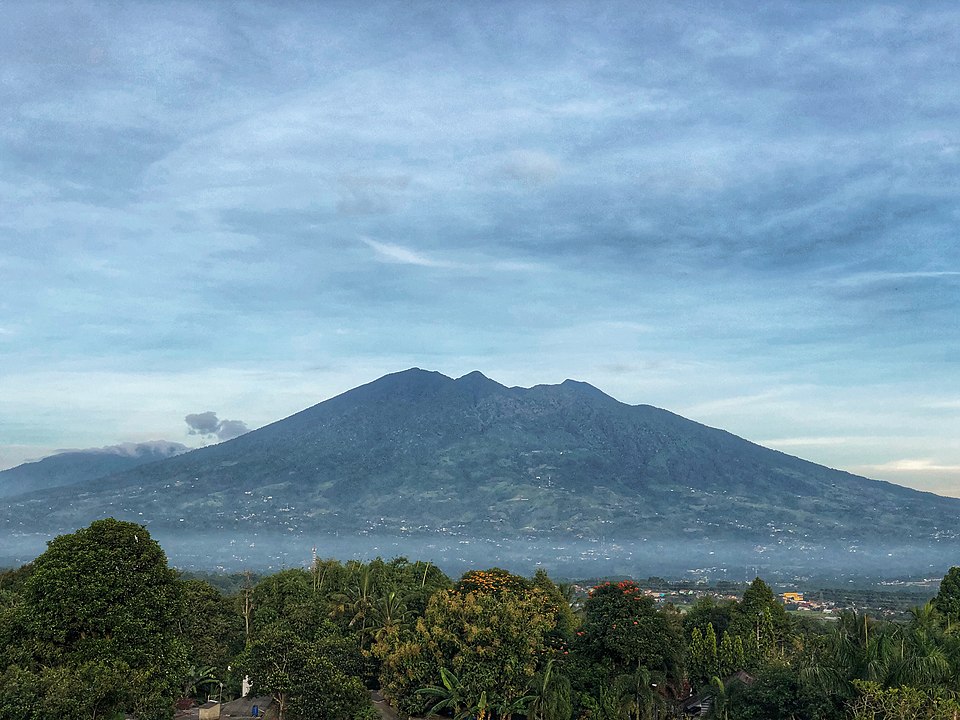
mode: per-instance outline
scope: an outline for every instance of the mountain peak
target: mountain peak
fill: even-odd
[[[561,383],[558,387],[581,396],[618,402],[613,398],[589,383],[568,378]]]
[[[623,404],[586,382],[569,379],[559,384],[507,388],[475,370],[454,380],[440,373],[413,368],[388,375],[231,441],[110,475],[99,463],[92,474],[68,473],[73,487],[47,487],[47,496],[22,497],[0,508],[0,533],[61,532],[121,507],[139,521],[181,536],[187,527],[212,527],[243,537],[253,529],[361,537],[450,543],[456,553],[475,540],[502,542],[611,540],[632,544],[633,561],[714,563],[722,552],[730,566],[779,561],[798,567],[863,567],[868,557],[892,572],[895,556],[919,563],[915,548],[926,548],[925,563],[956,555],[960,538],[942,536],[960,512],[960,500],[932,496],[835,471],[760,446],[656,408]],[[22,483],[7,474],[8,486],[22,491]],[[126,457],[98,454],[101,463]],[[582,557],[596,559],[594,546]]]

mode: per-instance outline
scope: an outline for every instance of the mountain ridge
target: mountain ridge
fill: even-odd
[[[91,481],[147,463],[165,459],[184,452],[188,449],[184,444],[168,441],[150,441],[138,443],[126,443],[110,446],[77,450],[64,450],[38,460],[24,463],[0,472],[0,499]]]
[[[337,534],[343,537],[445,538],[454,542],[547,541],[686,542],[704,551],[732,543],[757,552],[815,554],[829,547],[886,549],[893,538],[910,547],[954,548],[959,501],[823,467],[649,405],[627,405],[586,383],[571,380],[528,388],[507,387],[475,371],[454,380],[437,372],[413,368],[376,379],[235,439],[73,487],[69,493],[55,490],[13,500],[0,516],[0,530],[25,533],[28,527],[71,529],[107,511],[172,531],[285,532],[297,535]]]

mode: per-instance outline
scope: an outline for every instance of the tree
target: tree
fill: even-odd
[[[730,686],[724,709],[730,717],[739,720],[767,720],[771,718],[825,720],[841,717],[840,711],[831,697],[804,687],[793,669],[785,665],[768,665],[758,675],[755,682],[751,684],[736,683]]]
[[[62,667],[67,672],[93,678],[116,676],[119,690],[115,698],[105,700],[110,710],[137,710],[142,717],[168,716],[185,671],[185,653],[176,633],[181,604],[180,587],[164,553],[143,526],[110,518],[92,523],[88,528],[55,538],[35,562],[32,574],[24,584],[23,618],[39,664]]]
[[[426,709],[423,697],[415,695],[418,689],[445,688],[440,668],[457,679],[459,703],[464,707],[479,707],[482,697],[486,707],[499,713],[516,712],[517,701],[525,697],[528,685],[543,663],[547,636],[555,628],[555,614],[543,592],[526,581],[499,570],[470,572],[454,590],[439,591],[431,598],[425,614],[411,631],[387,633],[376,646],[376,653],[384,659],[380,676],[382,690],[405,712],[416,714]]]
[[[706,632],[707,625],[713,625],[715,634],[722,636],[730,624],[735,603],[730,601],[717,602],[712,596],[706,596],[698,599],[683,617],[683,623],[685,632],[689,637],[694,627],[698,627],[702,634]]]
[[[634,672],[640,667],[646,667],[654,677],[659,678],[658,683],[677,684],[682,674],[682,642],[678,623],[673,623],[665,612],[657,610],[652,599],[642,593],[636,583],[626,581],[618,583],[605,583],[594,588],[584,605],[584,620],[575,646],[577,653],[585,656],[591,661],[607,667],[610,681],[620,675]]]
[[[311,575],[301,569],[287,569],[264,578],[257,584],[252,593],[252,634],[254,635],[262,629],[276,624],[280,624],[304,636],[311,634],[314,626],[324,615],[322,599],[312,590],[313,585]]]
[[[929,691],[907,686],[883,688],[878,683],[856,680],[854,684],[858,694],[848,705],[852,720],[956,720],[960,715],[960,704],[942,689]]]
[[[712,676],[707,666],[706,657],[706,651],[704,637],[699,627],[694,627],[691,633],[691,637],[688,647],[688,667],[691,681],[698,685],[703,683]]]
[[[942,580],[939,589],[938,593],[932,601],[933,607],[939,615],[943,617],[948,623],[960,623],[960,567],[951,567]]]
[[[565,594],[563,589],[553,581],[543,569],[538,569],[532,580],[532,586],[542,591],[555,615],[555,627],[551,634],[553,644],[558,647],[571,641],[577,624],[577,619],[573,612],[569,596]],[[572,591],[567,587],[567,592]]]
[[[345,591],[333,595],[331,599],[334,603],[334,607],[331,613],[331,617],[339,617],[348,620],[347,627],[355,632],[359,640],[359,647],[363,649],[368,627],[371,623],[376,599],[374,574],[370,565],[361,567],[355,582],[349,585]]]
[[[559,672],[554,658],[550,658],[543,669],[530,682],[527,689],[532,699],[527,708],[528,720],[570,720],[572,713],[572,696],[570,680]]]
[[[416,691],[417,695],[433,698],[437,701],[428,709],[428,715],[433,715],[444,710],[450,710],[454,717],[458,719],[470,714],[472,709],[471,700],[459,679],[455,674],[442,666],[439,670],[441,685],[433,685],[422,688]],[[485,693],[481,693],[484,707],[486,703]]]
[[[730,626],[730,632],[744,637],[744,644],[751,659],[757,665],[770,659],[785,643],[789,630],[789,620],[783,607],[776,599],[770,587],[758,577],[751,584],[744,593],[741,602],[733,608]]]
[[[708,624],[706,633],[704,639],[705,663],[711,677],[719,674],[718,653],[718,649],[716,635],[712,624]]]
[[[718,668],[720,677],[725,678],[737,671],[744,669],[745,665],[744,651],[741,637],[737,635],[734,639],[728,631],[724,631],[719,648],[718,657]]]
[[[188,694],[204,686],[212,686],[227,678],[228,667],[233,657],[242,651],[245,643],[244,620],[233,605],[232,599],[225,598],[216,587],[205,581],[193,579],[181,582],[182,612],[178,621],[178,631],[186,651],[190,672],[184,686]]]
[[[273,625],[260,632],[243,659],[243,666],[257,691],[270,694],[278,705],[279,720],[339,720],[359,716],[369,705],[369,698],[361,680],[357,676],[345,674],[324,651],[322,644],[303,639],[290,630]]]

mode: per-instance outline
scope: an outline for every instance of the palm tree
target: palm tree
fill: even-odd
[[[658,683],[654,683],[648,668],[638,665],[637,669],[631,673],[620,675],[614,683],[614,691],[619,694],[621,710],[628,720],[648,720],[654,717],[655,712],[661,704],[661,699],[656,690]]]
[[[367,631],[368,620],[375,603],[373,583],[373,577],[368,566],[360,566],[357,582],[347,588],[345,592],[330,596],[333,606],[329,614],[333,617],[349,617],[348,628],[352,628],[359,624],[359,642],[362,650]]]
[[[895,650],[891,665],[891,680],[894,684],[928,688],[943,684],[948,680],[951,674],[951,666],[947,643],[940,620],[930,602],[926,606],[914,608],[909,626],[900,630],[899,653]]]
[[[568,678],[556,671],[555,661],[552,657],[547,662],[543,670],[531,679],[528,689],[531,699],[527,709],[527,716],[529,720],[569,720],[572,714],[572,691],[570,682]]]
[[[406,625],[411,614],[407,608],[404,600],[394,589],[377,599],[371,609],[370,628],[375,637],[379,638],[383,632]]]

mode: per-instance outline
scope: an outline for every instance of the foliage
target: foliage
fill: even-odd
[[[793,669],[786,665],[770,665],[763,669],[752,684],[736,683],[729,689],[729,695],[725,709],[729,716],[738,720],[768,720],[772,718],[807,718],[811,720],[828,720],[841,717],[841,711],[830,696],[818,692],[802,684]]]
[[[107,519],[92,523],[88,528],[54,539],[34,563],[33,572],[23,585],[23,641],[30,645],[34,666],[21,668],[20,682],[32,673],[48,709],[59,698],[70,697],[69,688],[89,687],[89,696],[71,701],[77,708],[92,703],[96,715],[122,708],[137,712],[143,718],[168,716],[186,669],[185,651],[175,631],[182,610],[180,588],[173,571],[168,568],[165,555],[143,526]]]
[[[789,635],[789,620],[783,607],[776,599],[770,587],[758,577],[751,584],[744,593],[741,601],[732,608],[729,632],[743,638],[743,643],[748,659],[753,667],[758,667],[782,655]]]
[[[527,579],[499,568],[493,568],[486,570],[475,570],[466,572],[454,586],[454,591],[463,595],[468,593],[489,594],[499,595],[510,592],[515,593],[521,593],[530,589],[533,585]]]
[[[410,632],[390,634],[379,644],[376,651],[383,659],[381,682],[384,692],[406,712],[418,712],[427,708],[423,697],[416,695],[417,690],[448,687],[443,678],[457,678],[458,706],[476,707],[483,697],[489,709],[503,716],[520,710],[516,703],[527,695],[527,688],[545,659],[547,634],[555,628],[555,615],[545,594],[540,589],[527,587],[521,592],[517,591],[523,585],[501,572],[473,573],[466,584],[461,582],[456,589],[436,593],[431,599],[424,615]],[[488,587],[485,577],[494,578]]]
[[[937,594],[932,602],[934,608],[940,616],[944,618],[946,622],[960,623],[960,567],[951,567],[942,580]]]
[[[706,596],[698,599],[683,617],[683,625],[686,636],[690,636],[694,628],[699,628],[702,634],[706,633],[707,626],[712,625],[716,635],[721,637],[727,630],[731,622],[734,608],[736,603],[732,601],[725,601],[717,602],[712,596]]]
[[[960,704],[943,689],[928,691],[909,686],[885,688],[874,682],[857,680],[853,682],[858,694],[857,698],[850,703],[850,712],[852,720],[955,720],[960,714]]]
[[[210,689],[229,678],[228,668],[233,658],[243,650],[245,640],[243,619],[234,606],[231,598],[224,597],[218,589],[208,582],[196,578],[181,582],[182,612],[178,620],[178,631],[185,649],[190,671],[184,685],[186,695],[195,696],[205,685]]]
[[[338,720],[360,716],[369,705],[369,698],[360,679],[343,671],[335,662],[335,658],[322,643],[303,639],[290,630],[272,626],[259,633],[256,640],[247,652],[242,664],[257,691],[272,695],[278,706],[280,720]]]
[[[556,663],[555,658],[550,658],[542,670],[533,677],[528,686],[528,691],[530,695],[530,702],[527,708],[528,720],[570,720],[573,709],[572,687],[570,681],[560,670]]]
[[[729,672],[725,673],[721,671],[719,650],[717,646],[716,636],[712,624],[708,624],[706,634],[702,633],[699,627],[694,627],[691,636],[688,652],[688,670],[691,681],[697,685],[702,685],[715,676],[725,677]],[[730,649],[729,634],[725,634],[728,644],[725,649],[729,655]]]
[[[68,717],[97,719],[114,717],[120,707],[132,707],[136,704],[131,694],[131,683],[127,680],[131,669],[122,663],[114,665],[98,661],[87,661],[78,666],[63,665],[33,670],[11,665],[0,677],[0,718],[29,718],[37,720],[51,720]],[[153,715],[163,717],[162,707],[153,706]]]
[[[593,662],[607,667],[611,678],[644,667],[662,681],[677,682],[681,677],[683,649],[679,621],[675,621],[666,612],[657,610],[651,597],[645,596],[634,581],[624,581],[617,583],[605,583],[593,588],[584,606],[583,624],[577,636],[576,651]]]
[[[68,717],[117,720],[126,714],[141,720],[169,719],[177,692],[198,694],[249,673],[258,691],[274,695],[285,720],[370,720],[374,711],[363,686],[379,687],[399,712],[417,714],[429,710],[461,718],[505,719],[524,714],[530,720],[643,720],[670,715],[692,691],[712,688],[714,718],[816,720],[943,720],[960,714],[955,688],[960,677],[960,625],[952,620],[951,602],[960,592],[960,569],[949,571],[934,602],[913,609],[907,622],[886,622],[846,612],[835,623],[792,622],[765,582],[756,578],[738,602],[699,601],[682,617],[670,605],[660,609],[633,581],[599,584],[575,611],[568,591],[540,571],[531,580],[497,568],[467,572],[455,585],[431,563],[376,559],[369,563],[318,560],[309,570],[285,570],[245,584],[239,597],[228,597],[202,578],[178,580],[144,527],[108,519],[55,541],[33,565],[0,577],[0,717],[40,720]]]

